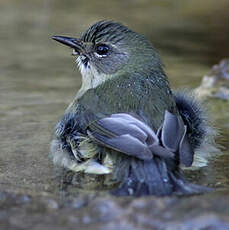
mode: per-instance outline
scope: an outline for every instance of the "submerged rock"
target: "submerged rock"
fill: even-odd
[[[218,64],[213,66],[209,75],[205,75],[202,80],[201,84],[195,91],[199,97],[213,97],[222,99],[227,100],[229,100],[229,59],[224,59]]]

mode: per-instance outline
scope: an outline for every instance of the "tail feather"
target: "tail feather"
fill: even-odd
[[[181,195],[198,194],[204,193],[210,191],[208,188],[200,186],[194,185],[185,181],[180,174],[178,169],[169,169],[165,161],[155,156],[151,161],[145,161],[134,158],[130,159],[120,157],[120,164],[115,170],[116,180],[122,181],[118,188],[112,191],[112,194],[121,196],[134,195],[132,196],[152,195],[161,196],[165,196],[173,194]],[[125,175],[125,179],[118,177],[123,176],[123,172]]]

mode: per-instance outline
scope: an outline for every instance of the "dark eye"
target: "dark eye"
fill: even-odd
[[[103,55],[107,55],[108,51],[109,51],[109,47],[108,46],[104,44],[99,44],[101,45],[97,45],[96,50],[96,52],[97,54],[102,56]]]

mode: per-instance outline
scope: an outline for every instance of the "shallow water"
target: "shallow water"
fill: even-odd
[[[131,28],[144,34],[153,42],[161,55],[168,75],[173,88],[193,88],[199,85],[203,75],[209,72],[211,66],[222,58],[229,55],[229,37],[228,28],[223,22],[228,22],[227,1],[219,1],[216,7],[211,0],[208,0],[201,4],[198,0],[192,0],[187,3],[183,1],[155,1],[153,5],[150,0],[138,1],[133,0],[123,1],[63,1],[58,0],[8,1],[0,0],[0,123],[0,182],[1,190],[29,194],[33,196],[39,195],[53,197],[59,193],[59,184],[52,165],[48,157],[50,140],[54,126],[80,87],[80,76],[68,49],[54,42],[49,38],[53,35],[65,35],[74,36],[78,35],[94,22],[103,19],[112,19],[122,22]],[[229,103],[218,100],[210,100],[207,102],[212,112],[212,117],[216,120],[215,125],[220,131],[221,135],[217,138],[217,142],[223,146],[223,154],[212,159],[208,166],[190,177],[194,182],[210,185],[229,191]]]

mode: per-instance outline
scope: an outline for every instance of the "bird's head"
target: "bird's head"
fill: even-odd
[[[72,48],[73,50],[73,55],[78,55],[77,61],[83,77],[83,80],[90,82],[95,81],[97,85],[109,78],[115,76],[122,74],[128,74],[146,72],[146,73],[151,70],[162,70],[162,66],[158,55],[151,44],[144,36],[132,31],[119,23],[108,21],[100,21],[91,26],[86,32],[84,32],[80,38],[74,38],[62,36],[53,36],[52,38],[57,41]]]

